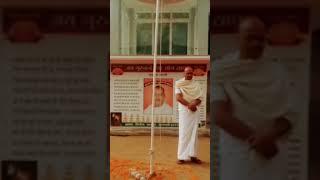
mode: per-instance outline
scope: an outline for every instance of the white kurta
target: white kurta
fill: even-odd
[[[197,155],[198,130],[198,127],[200,118],[199,109],[195,112],[193,112],[183,105],[179,103],[178,105],[179,115],[179,133],[178,150],[177,155],[179,160],[190,160],[190,157],[196,157]],[[178,89],[176,89],[176,94],[182,92]]]
[[[235,55],[227,59],[223,59],[227,70],[231,70],[230,73],[235,72],[239,74],[233,75],[228,75],[226,70],[217,72],[225,73],[225,76],[230,78],[221,83],[213,78],[212,95],[212,101],[221,101],[229,99],[233,106],[233,115],[246,124],[257,130],[272,126],[273,119],[277,116],[286,115],[290,109],[290,104],[288,94],[290,94],[286,84],[285,74],[280,67],[275,64],[270,70],[266,70],[261,66],[257,66],[259,69],[254,68],[255,63],[245,62],[245,66],[239,66],[240,62]],[[248,144],[233,137],[223,130],[219,128],[219,176],[221,180],[284,180],[288,180],[287,173],[287,160],[288,156],[287,151],[287,139],[283,138],[277,142],[279,152],[276,157],[270,160],[266,160],[258,154],[252,149],[250,149]],[[219,68],[219,63],[215,63],[215,68]],[[292,116],[287,116],[290,121]],[[221,75],[216,73],[216,77]]]
[[[158,107],[155,107],[154,110],[154,114],[157,115],[168,115],[172,114],[172,108],[173,107],[169,106],[165,101],[162,106]],[[151,114],[152,112],[152,105],[151,105],[147,107],[144,112],[146,114]]]

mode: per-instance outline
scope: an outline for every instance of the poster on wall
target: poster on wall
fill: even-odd
[[[156,78],[155,89],[154,98],[155,96],[154,103],[154,114],[157,115],[161,114],[166,115],[172,115],[173,113],[173,78],[168,79],[164,79]],[[144,93],[143,98],[144,102],[143,113],[146,115],[151,115],[152,113],[152,97],[153,79],[151,78],[145,78],[144,81]]]
[[[111,76],[110,85],[110,108],[111,124],[112,126],[127,127],[150,127],[152,118],[152,99],[153,77],[152,68],[153,70],[152,57],[141,57],[137,56],[128,58],[120,56],[116,57],[111,57],[111,63],[110,72]],[[204,99],[206,99],[207,83],[207,74],[209,62],[209,56],[199,56],[197,57],[188,57],[186,61],[183,57],[167,57],[159,61],[155,81],[154,115],[155,127],[178,128],[177,116],[178,117],[177,103],[174,92],[175,90],[175,81],[184,77],[183,72],[186,66],[191,66],[194,70],[194,79],[199,82],[203,89]],[[206,102],[202,102],[200,106],[200,122],[199,126],[204,126],[206,121]]]
[[[106,48],[107,32],[109,21],[107,10],[103,8],[12,8],[1,9],[1,20],[2,24],[0,44],[1,48],[1,81],[5,87],[0,89],[2,107],[0,127],[1,131],[0,142],[1,146],[0,153],[1,179],[24,179],[41,180],[64,179],[106,179],[106,138],[106,123],[105,119],[106,105],[106,96],[105,75],[107,71],[105,64],[107,53]]]
[[[264,53],[264,57],[280,64],[284,66],[289,75],[290,87],[289,93],[292,107],[294,112],[296,112],[293,131],[288,139],[288,143],[286,148],[288,157],[286,160],[288,166],[286,168],[288,173],[287,175],[288,179],[293,179],[300,180],[307,179],[307,170],[308,144],[303,140],[308,138],[308,113],[309,91],[309,68],[310,56],[309,11],[308,7],[237,7],[229,7],[216,7],[212,13],[211,25],[212,29],[211,36],[211,44],[212,50],[211,59],[211,63],[218,59],[234,54],[238,51],[238,24],[244,18],[250,16],[256,16],[265,22],[268,30],[267,41],[267,46]],[[213,138],[217,145],[215,148],[215,169],[216,179],[223,179],[226,171],[219,169],[219,154],[222,150],[223,142],[219,142],[219,134],[216,130]],[[210,96],[215,96],[213,91]]]

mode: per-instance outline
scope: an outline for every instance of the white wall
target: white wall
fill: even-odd
[[[208,45],[209,39],[208,35],[209,31],[209,22],[210,4],[210,0],[198,0],[197,8],[196,9],[195,34],[194,45],[195,51],[194,51],[196,55],[208,55]]]
[[[111,0],[110,3],[110,54],[113,55],[118,55],[121,53],[119,52],[120,46],[120,38],[119,40],[120,34],[120,12],[120,0]]]
[[[121,8],[121,42],[121,54],[124,55],[129,55],[130,41],[129,37],[130,29],[129,15],[126,7],[122,1]]]
[[[125,0],[111,0],[110,5],[110,51],[111,55],[129,55],[130,49],[134,46],[135,42],[135,37],[130,37],[136,34],[131,32],[136,30],[132,26],[132,18],[128,17],[131,15],[127,8],[132,8],[133,5],[131,1]],[[183,7],[174,6],[170,7],[165,7],[166,10],[173,11],[178,11],[185,8],[189,9],[191,5],[195,7],[195,18],[193,44],[189,47],[194,48],[194,55],[208,55],[208,45],[209,39],[208,35],[209,29],[209,24],[210,0],[196,0],[192,1],[190,0],[191,4],[186,5],[185,3]],[[146,8],[149,9],[153,7],[143,7],[137,8],[140,7],[133,7],[140,10]]]

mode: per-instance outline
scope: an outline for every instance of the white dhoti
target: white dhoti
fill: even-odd
[[[288,162],[287,143],[284,141],[276,143],[279,149],[279,153],[271,160],[267,160],[262,157],[253,150],[248,147],[248,144],[236,139],[228,134],[222,130],[219,130],[219,148],[218,152],[219,156],[219,170],[218,174],[220,180],[289,180],[288,173]]]
[[[197,155],[198,128],[200,118],[199,107],[197,111],[193,112],[183,105],[179,103],[178,107],[179,113],[179,135],[178,150],[177,155],[179,160],[190,160],[191,157],[196,157]],[[188,102],[191,102],[197,99],[202,99],[202,91],[199,84],[193,80],[180,79],[176,83],[176,94],[182,94],[183,98]]]
[[[188,109],[182,105],[179,104],[179,115],[179,134],[178,151],[177,155],[179,160],[190,160],[190,157],[196,157],[197,155],[197,147],[198,135],[199,115],[199,111],[193,112]]]

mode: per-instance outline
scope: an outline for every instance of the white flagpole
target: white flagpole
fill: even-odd
[[[150,154],[150,176],[154,175],[154,106],[155,102],[154,98],[155,94],[156,74],[157,60],[158,39],[158,28],[159,10],[160,0],[156,0],[156,8],[155,27],[155,35],[153,61],[153,75],[152,100],[152,110],[151,117],[152,115],[151,124],[151,137]]]

